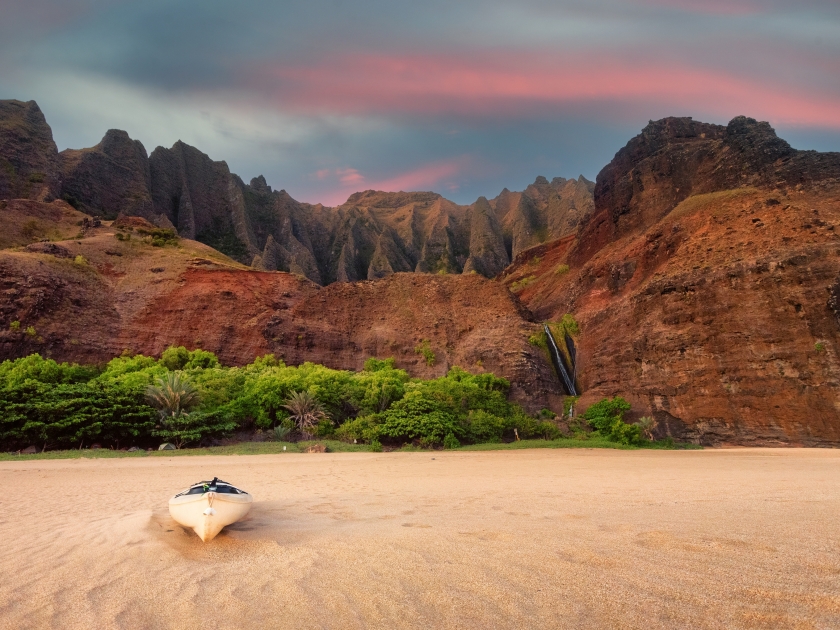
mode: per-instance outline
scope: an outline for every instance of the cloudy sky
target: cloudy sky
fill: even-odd
[[[840,151],[840,2],[834,0],[413,0],[0,0],[0,98],[36,99],[48,118],[60,149],[95,145],[109,128],[122,128],[149,150],[182,140],[227,163],[246,181],[259,174],[302,201],[336,204],[358,189],[434,190],[467,204],[480,195],[495,196],[504,187],[521,190],[538,175],[594,178],[602,166],[650,120],[674,114],[722,124],[740,113],[768,121],[797,148]]]

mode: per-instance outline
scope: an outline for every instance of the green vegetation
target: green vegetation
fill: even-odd
[[[16,320],[10,323],[10,330],[15,331],[19,331],[21,326],[21,325],[20,321]]]
[[[176,231],[170,228],[138,228],[135,230],[155,247],[162,247],[171,244],[177,244],[179,238]],[[127,237],[125,240],[129,240]]]
[[[594,430],[600,435],[611,441],[626,445],[639,445],[642,440],[642,428],[637,424],[629,424],[623,421],[624,413],[630,410],[631,406],[625,399],[617,396],[612,399],[604,399],[590,406],[582,416]]]
[[[510,286],[511,291],[515,292],[520,290],[524,288],[536,280],[536,276],[532,275],[523,278],[519,280],[513,282]]]
[[[826,348],[826,344],[823,342],[816,342],[814,348],[817,353],[821,353],[825,352]]]
[[[567,273],[570,269],[569,265],[565,264],[560,264],[555,270],[555,275],[563,275]]]
[[[368,359],[362,372],[334,370],[308,362],[292,368],[269,354],[244,367],[222,367],[213,353],[180,347],[167,349],[159,359],[126,353],[103,366],[83,366],[47,360],[36,354],[0,364],[0,451],[16,451],[32,445],[45,451],[78,449],[98,443],[105,449],[85,452],[98,457],[121,447],[156,448],[163,440],[178,445],[209,446],[235,434],[266,443],[225,452],[280,452],[280,444],[293,453],[311,436],[332,450],[372,450],[439,447],[454,449],[479,444],[501,444],[515,440],[566,441],[554,413],[547,409],[533,417],[508,399],[509,382],[490,374],[473,374],[454,366],[445,376],[431,380],[413,379],[395,366],[393,359]],[[619,398],[595,404],[585,414],[586,424],[571,441],[597,447],[603,440],[627,446],[647,446],[640,427],[622,422],[629,405]],[[223,452],[210,448],[202,452]]]
[[[425,361],[428,366],[433,366],[436,361],[436,357],[430,346],[430,340],[425,339],[415,347],[415,353],[423,356]]]
[[[77,255],[74,259],[74,264],[81,266],[87,266],[88,262],[85,258],[85,257],[81,255]]]
[[[37,332],[33,325],[32,327],[30,324],[25,330],[25,334],[30,337],[35,337],[37,334]]]

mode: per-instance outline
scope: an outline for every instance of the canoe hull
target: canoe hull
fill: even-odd
[[[253,500],[249,494],[234,494],[211,492],[200,494],[177,496],[169,500],[169,510],[172,518],[182,526],[193,529],[203,542],[207,542],[211,540],[226,526],[236,522],[245,516],[250,510]]]

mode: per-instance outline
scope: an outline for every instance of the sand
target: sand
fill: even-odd
[[[244,456],[0,462],[0,627],[9,628],[665,628],[840,628],[840,451],[740,449],[673,452],[582,450]],[[192,482],[215,475],[250,491],[256,500],[250,516],[207,544],[172,523],[167,510],[168,497]]]

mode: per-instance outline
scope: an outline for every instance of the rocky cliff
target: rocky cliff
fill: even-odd
[[[29,199],[50,201],[59,194],[61,187],[61,180],[57,148],[53,140],[52,132],[42,112],[34,101],[24,102],[13,100],[0,100],[0,199]]]
[[[657,417],[661,434],[708,444],[765,444],[840,445],[840,329],[835,309],[840,261],[840,154],[796,151],[774,133],[768,124],[737,117],[726,127],[673,118],[652,123],[622,149],[597,178],[594,214],[582,223],[579,233],[527,251],[505,272],[504,280],[540,320],[552,320],[572,312],[581,325],[579,383],[584,391],[582,406],[605,396],[622,395],[632,402],[634,414]]]
[[[151,181],[149,163],[145,148],[140,141],[130,139],[126,132],[118,130],[109,130],[99,144],[91,148],[79,150],[66,149],[59,154],[62,178],[62,195],[66,201],[83,212],[100,215],[107,219],[114,219],[120,214],[148,217],[152,217]]]
[[[270,352],[294,365],[308,360],[341,369],[361,369],[367,357],[394,357],[397,365],[415,376],[440,376],[455,364],[474,372],[491,371],[512,381],[511,396],[532,411],[561,405],[561,392],[547,361],[526,339],[537,329],[529,314],[502,284],[472,274],[439,276],[397,273],[376,281],[336,283],[324,288],[298,275],[256,271],[236,263],[203,244],[183,239],[176,245],[155,247],[139,231],[128,232],[129,223],[142,228],[142,221],[125,222],[122,234],[112,226],[90,227],[83,237],[33,245],[23,250],[0,250],[0,290],[5,298],[0,304],[0,360],[36,353],[60,360],[100,363],[126,352],[158,355],[170,344],[212,350],[227,365],[241,365]],[[16,212],[43,215],[70,207],[59,201],[54,204],[18,204]],[[426,339],[435,359],[430,363],[416,348]]]
[[[550,183],[543,176],[521,193],[504,190],[499,197],[462,207],[434,193],[364,191],[351,196],[346,203],[334,208],[297,202],[282,190],[273,192],[261,175],[246,184],[222,162],[215,161],[197,149],[179,141],[169,149],[157,147],[148,158],[144,146],[120,130],[110,130],[95,148],[63,151],[58,157],[49,128],[36,104],[4,100],[0,113],[0,129],[15,130],[0,137],[0,150],[15,175],[13,184],[0,182],[0,198],[61,196],[79,210],[111,220],[121,214],[144,217],[156,225],[176,228],[181,236],[203,242],[235,259],[259,269],[296,272],[319,284],[381,278],[397,272],[471,273],[494,277],[523,249],[574,232],[582,219],[593,212],[593,182],[556,178]]]

